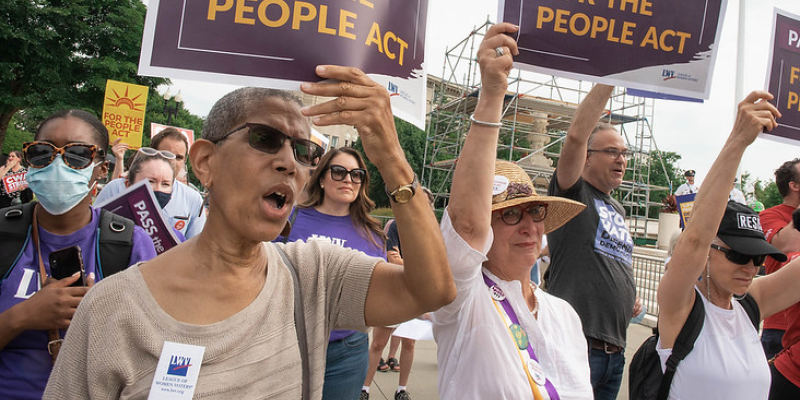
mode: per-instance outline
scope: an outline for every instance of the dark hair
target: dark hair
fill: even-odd
[[[349,213],[355,226],[361,229],[363,237],[371,241],[377,246],[383,248],[383,244],[378,244],[375,239],[376,235],[384,243],[386,238],[379,221],[370,215],[371,211],[375,209],[375,203],[369,197],[367,193],[369,186],[369,174],[366,174],[361,184],[356,198],[350,205]],[[324,175],[328,171],[332,159],[340,154],[346,154],[355,158],[360,168],[366,168],[365,163],[361,155],[356,149],[346,147],[332,149],[323,156],[310,178],[306,186],[303,202],[298,207],[305,208],[320,206],[324,200],[324,190],[321,186],[321,181]]]
[[[37,129],[34,139],[38,138],[42,130],[47,124],[56,119],[65,119],[71,117],[79,119],[91,126],[94,130],[96,143],[92,143],[97,146],[98,150],[96,157],[105,160],[105,155],[109,145],[109,134],[107,129],[96,116],[84,110],[72,109],[56,111],[42,122]]]
[[[178,141],[182,141],[185,145],[186,149],[186,153],[182,156],[186,157],[188,154],[189,145],[186,136],[176,129],[172,127],[167,127],[156,135],[152,137],[151,142],[151,147],[158,150],[162,141],[167,138]]]
[[[788,196],[789,192],[789,182],[798,182],[797,170],[796,165],[800,162],[800,158],[796,158],[796,159],[789,161],[783,163],[779,168],[775,170],[775,178],[777,187],[781,196],[784,197]]]
[[[172,162],[158,155],[151,156],[138,152],[134,157],[130,157],[134,160],[131,163],[128,173],[127,179],[131,184],[136,181],[135,177],[141,172],[143,165],[149,162],[159,160],[164,162],[169,166],[173,173],[173,182],[177,174],[177,173]]]
[[[240,123],[253,114],[269,112],[263,109],[263,102],[272,99],[277,99],[303,106],[302,102],[297,96],[290,92],[281,90],[252,87],[245,87],[230,92],[216,102],[210,111],[203,125],[202,138],[210,141],[216,142],[227,133],[227,129],[232,129],[234,124]]]
[[[24,159],[23,152],[19,150],[14,150],[10,152],[9,151],[9,155],[13,154],[15,155],[22,160]]]

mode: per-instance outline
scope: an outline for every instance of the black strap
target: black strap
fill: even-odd
[[[294,287],[294,317],[297,339],[300,352],[302,369],[302,400],[310,400],[310,366],[308,356],[308,340],[306,332],[304,307],[302,297],[302,290],[297,270],[295,266],[288,258],[286,254],[280,246],[274,243],[274,247],[280,255],[291,274]]]
[[[760,310],[755,300],[751,294],[748,291],[742,299],[737,299],[743,308],[746,312],[756,330],[758,331],[761,320]]]
[[[110,276],[127,268],[130,264],[134,227],[134,222],[128,219],[101,208],[100,218],[99,251],[99,263],[97,266],[98,280]]]
[[[695,300],[692,308],[674,343],[672,351],[666,362],[666,368],[659,388],[657,400],[667,400],[673,378],[679,364],[693,349],[695,343],[702,329],[705,315],[705,311],[700,293],[695,293]]]
[[[289,231],[284,236],[282,241],[285,245],[287,242],[295,221],[297,217],[298,211],[297,207],[295,207],[292,211],[289,221],[287,222],[289,225]]]
[[[10,270],[17,262],[29,239],[32,219],[32,211],[36,203],[28,203],[4,208],[0,212],[0,281],[5,279]]]

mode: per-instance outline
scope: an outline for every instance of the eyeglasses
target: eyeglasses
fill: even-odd
[[[500,210],[500,216],[504,223],[511,226],[517,225],[522,220],[523,214],[527,212],[530,215],[534,222],[539,222],[544,220],[547,214],[548,204],[540,203],[535,203],[527,206],[528,207],[521,206],[511,207]]]
[[[84,169],[92,165],[93,160],[100,150],[95,145],[80,143],[71,143],[60,148],[50,143],[36,141],[23,143],[23,154],[26,162],[33,168],[43,168],[51,164],[54,159],[60,154],[65,164],[69,167],[76,170]]]
[[[336,181],[342,181],[346,178],[344,177],[349,174],[352,182],[358,184],[362,183],[366,176],[367,172],[364,168],[355,168],[351,170],[347,170],[345,167],[337,165],[331,165],[329,169],[331,173],[331,178]]]
[[[147,156],[153,157],[154,156],[160,156],[165,159],[170,160],[174,160],[177,158],[175,154],[169,151],[165,150],[157,150],[153,148],[149,147],[142,147],[137,151]]]
[[[746,265],[752,258],[754,266],[758,266],[762,265],[765,260],[767,256],[765,255],[746,255],[735,251],[731,249],[724,248],[720,246],[715,244],[711,244],[710,247],[725,253],[727,259],[732,262],[739,265]]]
[[[588,149],[587,151],[590,153],[595,152],[599,152],[603,153],[610,158],[616,160],[621,154],[625,159],[630,159],[635,153],[631,150],[621,150],[614,148],[609,148],[605,149]]]
[[[290,140],[294,155],[296,161],[305,166],[314,167],[318,165],[320,159],[324,153],[324,149],[322,147],[310,140],[291,137],[277,129],[267,125],[252,123],[247,123],[234,129],[226,134],[221,138],[215,141],[215,143],[223,140],[232,134],[248,127],[249,131],[248,142],[250,146],[256,149],[269,154],[274,154],[278,153],[287,139]]]

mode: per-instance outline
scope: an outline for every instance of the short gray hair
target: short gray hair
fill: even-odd
[[[604,122],[599,122],[594,128],[591,133],[587,142],[587,146],[590,150],[592,147],[592,143],[594,140],[595,136],[598,132],[607,130],[611,130],[618,133],[616,129],[614,128],[612,124]]]
[[[291,92],[282,90],[252,87],[245,87],[233,91],[227,94],[215,103],[208,115],[204,124],[202,132],[202,138],[214,142],[220,139],[226,134],[228,129],[232,129],[234,124],[244,119],[248,116],[256,112],[256,107],[260,106],[264,101],[275,98],[303,106],[302,102],[296,95]]]

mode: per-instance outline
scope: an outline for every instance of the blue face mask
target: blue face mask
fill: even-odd
[[[88,167],[80,170],[76,170],[69,167],[63,162],[61,155],[57,155],[54,161],[43,168],[30,168],[25,176],[28,185],[35,195],[38,201],[45,209],[49,213],[53,215],[62,215],[69,211],[84,199],[91,189],[89,185],[94,169],[98,164],[94,163]]]
[[[162,192],[158,191],[154,191],[154,194],[158,203],[162,209],[168,204],[171,199],[171,193]]]

